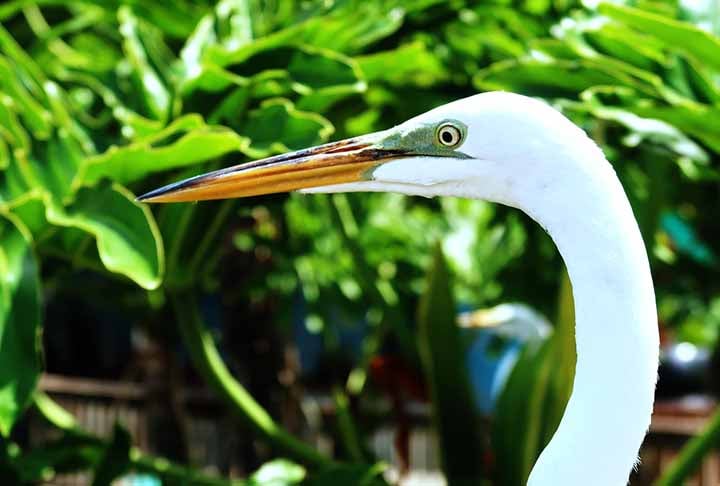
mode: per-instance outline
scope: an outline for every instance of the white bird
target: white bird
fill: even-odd
[[[533,468],[528,483],[533,486],[625,486],[650,422],[658,365],[659,343],[654,292],[646,251],[631,206],[611,165],[587,135],[557,111],[541,101],[509,93],[495,92],[480,94],[441,106],[388,130],[220,170],[158,189],[139,198],[151,202],[195,201],[299,190],[310,192],[382,191],[424,196],[452,196],[482,199],[521,209],[547,230],[563,257],[571,279],[575,306],[577,362],[572,394],[557,430]]]

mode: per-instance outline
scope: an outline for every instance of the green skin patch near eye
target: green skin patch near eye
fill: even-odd
[[[407,132],[396,132],[384,139],[378,144],[382,149],[393,150],[401,150],[409,154],[442,157],[465,158],[471,158],[466,154],[458,150],[467,138],[467,126],[458,120],[446,119],[436,123],[421,125]],[[451,125],[457,128],[461,134],[461,138],[459,144],[455,147],[448,147],[442,144],[438,139],[438,128],[446,125]]]
[[[469,155],[457,150],[467,138],[467,126],[458,120],[450,119],[444,119],[437,123],[426,123],[406,132],[395,131],[375,144],[379,149],[390,152],[396,151],[407,156],[417,156],[444,157],[462,159],[470,159]],[[438,140],[438,129],[445,125],[451,125],[457,128],[461,135],[460,142],[454,147],[447,147]],[[378,166],[374,166],[363,173],[363,180],[373,180],[372,174]]]

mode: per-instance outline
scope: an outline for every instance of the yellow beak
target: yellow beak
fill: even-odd
[[[140,196],[138,200],[148,202],[181,202],[242,197],[282,192],[287,192],[300,189],[367,180],[369,171],[389,159],[406,155],[404,151],[395,149],[384,149],[373,143],[375,136],[365,136],[358,138],[339,141],[222,169],[174,183]]]

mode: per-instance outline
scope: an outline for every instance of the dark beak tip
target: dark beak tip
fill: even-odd
[[[135,199],[136,202],[152,202],[153,197],[157,196],[159,191],[158,190],[154,190],[138,196]]]

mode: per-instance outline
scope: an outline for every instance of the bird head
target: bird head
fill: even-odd
[[[539,170],[534,160],[548,160],[544,153],[567,146],[561,135],[571,128],[584,135],[563,117],[542,102],[514,94],[497,92],[480,94],[438,107],[390,129],[225,168],[168,185],[143,195],[138,200],[149,202],[177,202],[232,198],[291,191],[316,192],[397,192],[423,196],[450,195],[474,197],[514,205],[514,195],[531,189],[523,186],[523,181],[531,180],[533,184],[542,184],[553,171]],[[562,130],[552,130],[555,124],[561,124]]]

